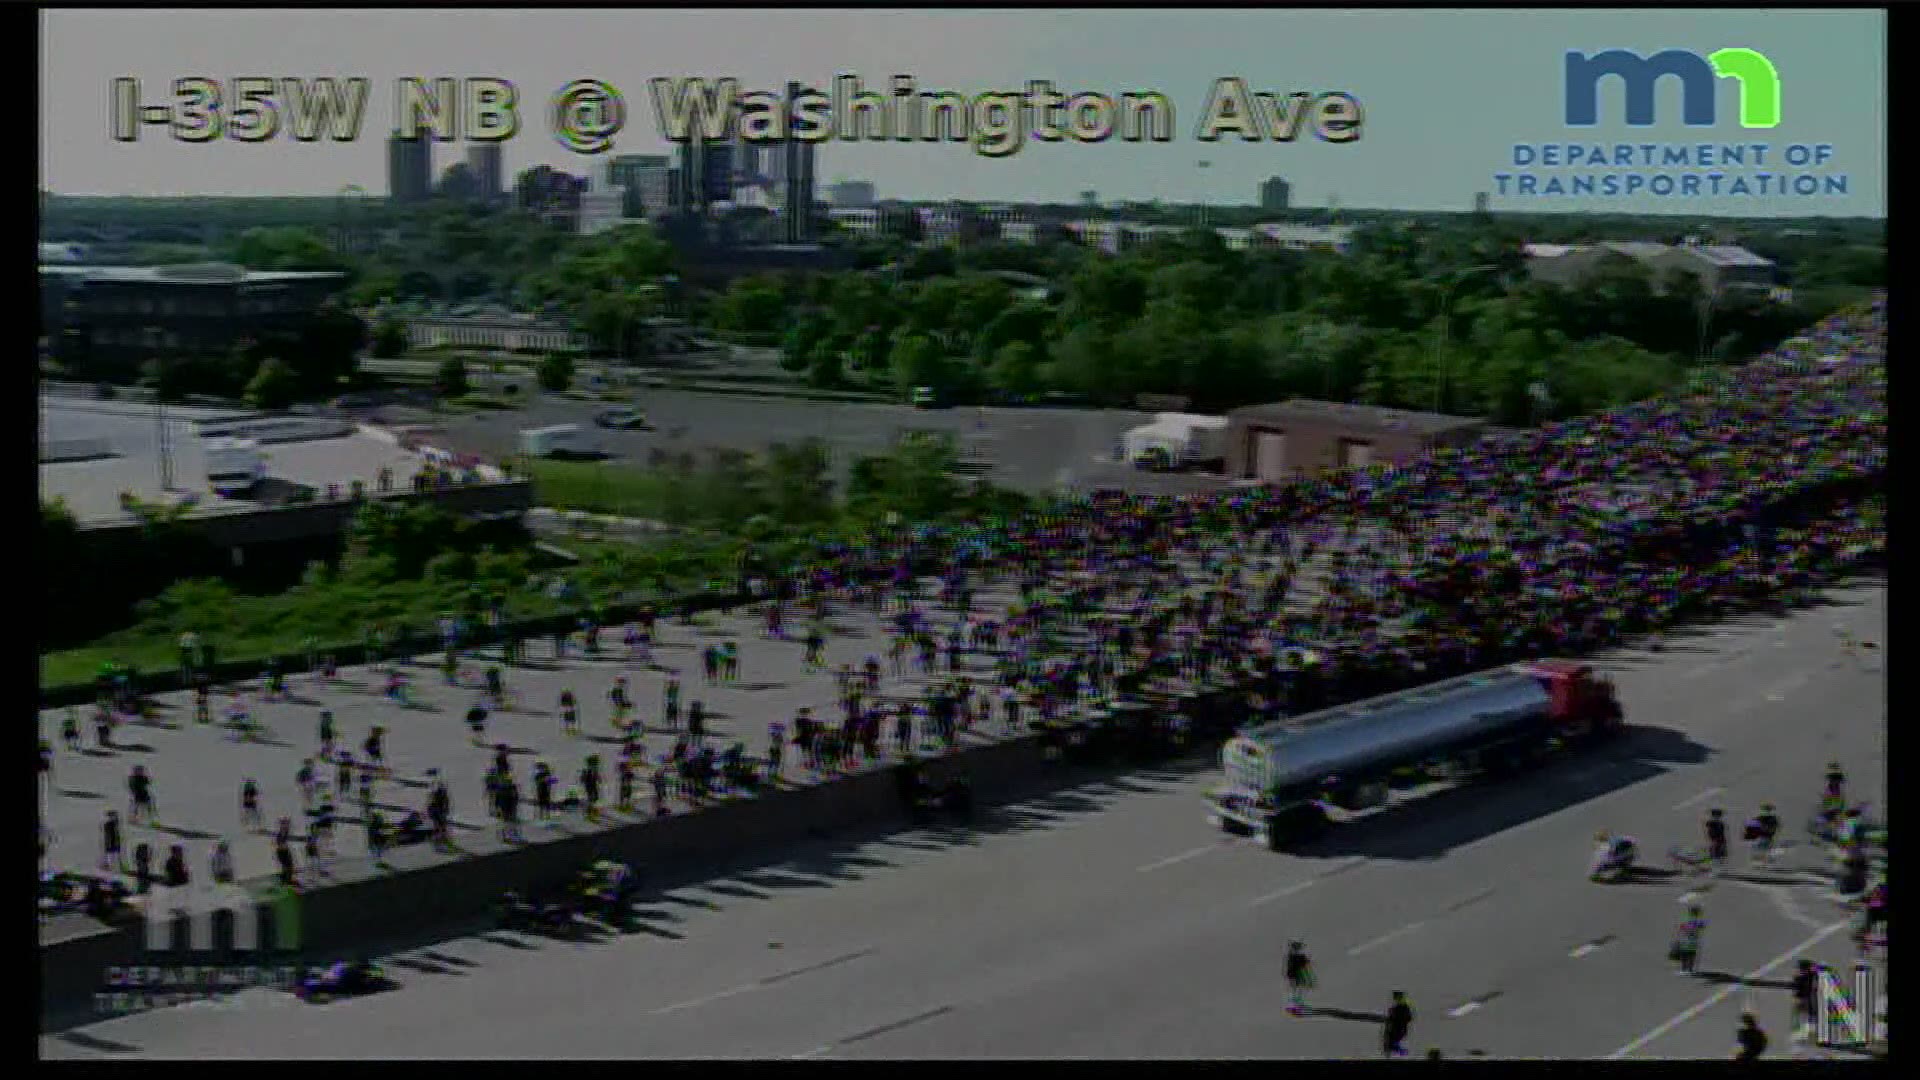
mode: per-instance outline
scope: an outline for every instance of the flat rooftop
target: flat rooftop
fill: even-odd
[[[335,271],[257,271],[221,264],[191,264],[168,266],[91,266],[42,263],[39,267],[40,274],[105,282],[183,285],[221,285],[343,279],[345,274]]]
[[[412,478],[428,464],[425,456],[337,421],[266,418],[237,411],[168,407],[167,432],[172,445],[172,491],[163,490],[160,477],[159,424],[150,405],[43,399],[41,405],[42,456],[68,460],[43,460],[38,468],[42,497],[60,497],[81,526],[114,524],[129,520],[119,501],[123,491],[147,503],[178,503],[190,496],[196,498],[196,514],[248,513],[263,509],[261,502],[217,496],[210,490],[201,443],[203,436],[226,434],[260,439],[270,478],[323,491],[329,483],[345,489],[356,479],[373,489],[382,468],[392,469],[394,489],[408,491]]]
[[[1285,402],[1244,407],[1230,414],[1232,418],[1284,424],[1289,423],[1310,424],[1318,428],[1337,427],[1356,434],[1409,434],[1430,435],[1483,424],[1481,420],[1469,417],[1304,399],[1296,399]]]

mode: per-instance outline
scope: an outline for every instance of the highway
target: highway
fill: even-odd
[[[1835,627],[1868,641],[1884,641],[1885,587],[1865,582],[1835,590],[1831,605],[1786,616],[1749,616],[1701,635],[1672,637],[1661,653],[1625,653],[1600,660],[1618,682],[1634,733],[1617,745],[1503,786],[1441,794],[1341,829],[1312,852],[1282,856],[1209,829],[1200,797],[1215,771],[1200,763],[1127,776],[989,812],[968,833],[926,830],[799,851],[778,866],[744,867],[647,897],[648,928],[625,937],[578,944],[490,932],[408,949],[389,960],[401,988],[361,1000],[313,1007],[261,990],[228,1001],[97,1021],[40,1039],[46,1057],[861,1058],[1369,1058],[1380,1054],[1378,1019],[1394,990],[1406,990],[1417,1014],[1409,1049],[1498,1058],[1727,1058],[1740,1009],[1751,1007],[1773,1038],[1770,1057],[1790,1054],[1784,980],[1797,957],[1850,963],[1844,916],[1821,877],[1822,853],[1797,846],[1769,873],[1736,867],[1722,880],[1670,878],[1602,887],[1584,879],[1595,831],[1626,830],[1657,860],[1671,843],[1697,844],[1705,810],[1720,805],[1737,821],[1773,800],[1797,842],[1827,759],[1846,762],[1857,799],[1884,800],[1884,674],[1876,654],[1843,653]],[[1319,971],[1313,1016],[1287,1017],[1279,962],[1292,938],[1303,940]],[[1697,977],[1675,973],[1663,953],[1690,897],[1704,904],[1710,920]]]

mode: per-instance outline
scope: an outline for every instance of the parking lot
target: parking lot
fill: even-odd
[[[882,452],[906,429],[952,432],[960,441],[963,454],[989,466],[985,476],[994,483],[1027,492],[1118,486],[1151,491],[1189,491],[1208,482],[1197,478],[1143,473],[1114,460],[1115,448],[1123,432],[1149,420],[1152,414],[1130,411],[990,407],[920,410],[893,404],[823,402],[662,390],[637,391],[632,403],[650,419],[646,430],[594,432],[602,447],[617,460],[645,463],[652,449],[699,452],[719,447],[758,450],[775,443],[819,439],[832,449],[841,471],[859,456]],[[450,449],[494,458],[517,451],[518,431],[565,422],[586,425],[608,404],[546,394],[524,408],[435,418]],[[422,423],[426,416],[403,416],[389,409],[387,420]]]

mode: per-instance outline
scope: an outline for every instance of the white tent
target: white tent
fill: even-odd
[[[1153,421],[1130,430],[1122,437],[1126,460],[1136,461],[1157,450],[1165,453],[1171,462],[1181,464],[1221,457],[1227,418],[1177,413],[1160,413]]]

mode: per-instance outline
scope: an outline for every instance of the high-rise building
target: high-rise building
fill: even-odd
[[[467,167],[473,178],[476,199],[489,203],[497,202],[503,194],[505,181],[502,144],[496,142],[474,143],[468,147],[466,158]]]
[[[521,208],[531,211],[548,223],[571,229],[577,227],[582,197],[588,185],[586,180],[541,164],[522,172],[515,182],[515,201]]]
[[[431,142],[425,135],[407,139],[394,134],[389,141],[388,182],[389,198],[399,203],[417,203],[427,199],[432,189],[432,163]]]
[[[1261,183],[1259,190],[1259,206],[1264,211],[1285,211],[1289,209],[1290,203],[1291,185],[1282,178],[1274,176]]]
[[[708,143],[695,138],[678,145],[676,156],[680,182],[676,202],[676,208],[696,212],[703,212],[714,203],[731,201],[735,176],[735,146],[729,142]]]
[[[815,148],[813,143],[790,138],[777,148],[783,158],[780,201],[784,239],[789,243],[804,243],[811,239],[813,231],[815,172]],[[788,82],[786,100],[790,103],[801,95],[803,88],[798,82]],[[790,126],[794,118],[789,115]]]
[[[876,190],[873,182],[856,180],[839,181],[828,188],[828,202],[835,208],[850,209],[867,208],[873,206],[876,200]]]
[[[671,164],[668,155],[642,154],[615,155],[609,162],[608,177],[611,184],[623,188],[635,186],[644,172],[651,169],[665,169]]]
[[[1478,214],[1485,214],[1489,212],[1490,208],[1490,196],[1488,192],[1483,191],[1475,193],[1474,200],[1474,212]]]
[[[626,188],[628,207],[633,210],[628,217],[650,217],[668,212],[673,206],[673,185],[676,171],[665,165],[663,157],[663,164],[635,170],[633,174],[633,183]]]

